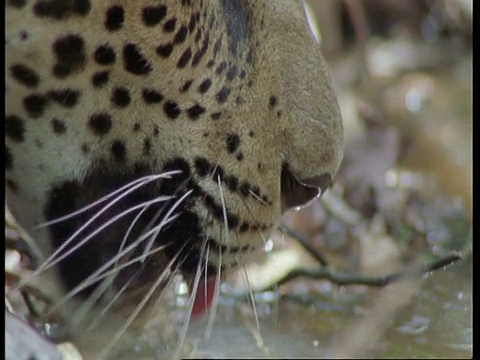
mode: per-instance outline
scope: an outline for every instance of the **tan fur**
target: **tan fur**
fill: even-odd
[[[187,160],[193,170],[193,158],[201,156],[222,167],[224,171],[257,187],[272,202],[269,206],[251,196],[244,199],[224,187],[223,192],[227,209],[244,221],[264,225],[263,229],[241,233],[230,231],[230,236],[225,237],[223,223],[212,220],[207,208],[198,200],[194,208],[201,218],[203,231],[226,244],[262,246],[261,234],[265,239],[278,224],[282,212],[281,195],[281,176],[283,164],[287,163],[295,177],[299,180],[327,173],[333,178],[337,171],[342,156],[343,134],[341,119],[328,71],[319,47],[307,25],[302,3],[290,0],[244,0],[244,8],[248,15],[248,41],[239,43],[237,49],[241,56],[234,56],[229,49],[228,31],[220,0],[203,1],[207,6],[207,18],[202,15],[193,33],[165,59],[158,56],[155,49],[173,38],[181,24],[188,24],[193,8],[180,6],[181,1],[95,0],[87,17],[73,16],[63,20],[36,17],[32,11],[33,0],[21,9],[6,5],[6,116],[16,115],[22,119],[25,127],[24,141],[18,142],[7,136],[6,145],[13,158],[13,168],[6,171],[6,180],[16,183],[17,192],[7,185],[7,203],[17,220],[35,239],[46,256],[51,251],[48,231],[33,228],[46,221],[43,211],[51,185],[74,179],[81,181],[88,173],[92,164],[100,159],[106,159],[106,171],[120,167],[110,156],[110,147],[113,139],[124,139],[127,149],[126,162],[120,166],[130,168],[139,160],[147,162],[152,174],[160,172],[166,161],[179,156]],[[60,35],[80,34],[85,42],[86,63],[81,70],[63,79],[52,77],[52,68],[56,61],[51,46]],[[26,112],[22,102],[25,96],[66,88],[80,89],[82,93],[78,104],[70,109],[50,101],[40,118],[33,118]],[[137,43],[153,68],[147,76],[138,76],[126,72],[122,63],[122,48],[127,43]],[[108,111],[112,116],[112,130],[103,137],[93,135],[86,125],[90,115],[99,111]],[[146,27],[140,20],[141,9],[147,4],[155,5],[167,4],[168,14],[158,26]],[[27,87],[12,78],[10,67],[17,63],[22,63],[35,71],[41,80],[36,88]],[[182,69],[176,67],[177,60],[189,45],[194,55],[198,50],[209,31],[209,48],[196,67],[189,65]],[[104,26],[105,11],[114,4],[122,5],[125,11],[125,20],[121,31],[107,32]],[[117,52],[114,65],[98,65],[92,58],[95,48],[102,44],[109,44]],[[125,110],[112,107],[110,97],[113,86],[124,86],[130,90],[131,103]],[[159,89],[165,98],[160,106],[146,106],[141,97],[141,90],[144,86]],[[240,150],[244,157],[241,161],[226,150],[225,141],[230,133],[239,134],[241,141]],[[200,187],[221,204],[217,182],[209,178],[195,177]],[[94,89],[91,84],[91,74],[101,69],[110,70],[110,81],[104,88]],[[165,116],[162,106],[167,99],[174,99],[182,111],[177,119],[171,120]],[[238,66],[238,73],[231,82],[225,76],[228,66],[220,76],[214,72],[222,60]],[[186,110],[197,103],[207,110],[195,122],[187,118]],[[52,118],[62,119],[67,127],[65,133],[60,135],[52,133]],[[174,33],[164,33],[161,26],[174,14],[177,22]],[[206,77],[212,79],[211,87],[204,95],[196,89]],[[145,136],[151,139],[151,154],[148,158],[141,153]],[[227,101],[220,103],[217,94],[225,85],[231,89]],[[222,45],[217,56],[213,57],[215,41],[222,36]],[[181,94],[179,89],[187,80],[194,80],[189,90]],[[194,42],[195,34],[199,26],[204,26],[199,42]],[[207,24],[212,14],[216,16],[213,28],[208,31]],[[133,123],[141,121],[141,130],[132,132]],[[222,111],[220,120],[212,120],[210,114]],[[157,139],[152,136],[155,124],[161,129]],[[87,155],[80,150],[84,143],[90,148]],[[270,107],[269,98],[276,96],[277,103]],[[245,60],[250,50],[252,55],[251,64]],[[215,65],[209,68],[207,62],[214,57]],[[202,1],[192,0],[192,7],[199,6]],[[242,69],[247,73],[243,80],[238,76]],[[28,32],[28,39],[22,40],[22,32]]]

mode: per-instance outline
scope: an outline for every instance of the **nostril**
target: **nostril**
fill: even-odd
[[[325,173],[321,175],[299,180],[288,167],[287,165],[284,165],[282,170],[281,179],[281,190],[282,210],[284,211],[290,208],[300,206],[305,204],[317,197],[325,192],[332,182],[331,174]]]
[[[333,181],[332,176],[328,173],[324,173],[324,174],[305,179],[301,179],[300,182],[305,185],[313,186],[319,188],[320,190],[321,195],[330,187]]]

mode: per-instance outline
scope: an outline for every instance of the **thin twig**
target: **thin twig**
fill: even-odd
[[[403,277],[410,275],[415,276],[416,274],[420,275],[424,275],[428,273],[450,265],[456,262],[462,258],[461,254],[457,252],[453,252],[453,253],[441,258],[434,262],[424,266],[420,269],[409,269],[391,274],[386,276],[373,277],[335,272],[327,268],[315,269],[296,269],[287,274],[284,278],[279,281],[278,285],[283,284],[299,277],[304,277],[318,280],[319,279],[326,279],[339,286],[350,285],[364,285],[374,287],[383,287]]]

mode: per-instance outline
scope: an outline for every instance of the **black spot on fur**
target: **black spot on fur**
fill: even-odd
[[[223,87],[216,95],[217,100],[219,103],[223,103],[227,100],[231,90],[229,89],[231,88]]]
[[[107,10],[106,14],[105,25],[106,29],[110,31],[114,31],[118,30],[123,26],[124,20],[124,11],[123,7],[119,6],[112,6]]]
[[[199,85],[198,89],[200,93],[206,93],[210,87],[212,83],[212,81],[211,80],[207,78]]]
[[[180,171],[180,173],[176,174],[174,182],[166,182],[162,187],[162,191],[163,195],[171,195],[178,194],[179,190],[179,185],[185,187],[190,184],[188,184],[190,177],[190,167],[188,163],[184,159],[180,158],[174,158],[166,163],[162,169],[162,172],[176,171]]]
[[[53,51],[55,55],[57,63],[53,66],[53,74],[58,78],[64,78],[84,67],[86,59],[84,39],[78,35],[67,35],[67,36],[60,38],[53,43]]]
[[[66,132],[66,126],[64,122],[64,121],[57,119],[59,118],[55,118],[51,120],[51,125],[54,132],[55,133],[59,135],[60,135]]]
[[[222,39],[221,37],[215,42],[213,55],[215,58],[218,54],[221,48],[222,43]]]
[[[26,111],[32,119],[33,118],[37,118],[43,115],[45,109],[48,104],[48,101],[46,97],[37,94],[33,94],[33,95],[26,96],[23,100],[23,104]]]
[[[210,213],[222,223],[225,221],[224,216],[224,210],[221,206],[217,204],[211,195],[206,194],[203,199],[206,206],[209,210]],[[235,229],[239,224],[239,220],[237,215],[231,214],[227,209],[227,217],[226,221],[229,229]]]
[[[174,158],[166,163],[163,167],[162,172],[176,171],[181,171],[181,174],[177,175],[181,180],[183,182],[188,180],[190,176],[190,167],[188,163],[188,162],[181,158]],[[174,194],[172,192],[168,192],[169,196],[170,195]]]
[[[172,18],[166,21],[163,27],[163,30],[166,32],[170,33],[174,31],[175,29],[176,24],[177,20],[175,17]]]
[[[105,113],[98,113],[92,115],[89,120],[88,125],[95,135],[99,136],[103,136],[105,135],[111,130],[112,124],[111,116],[109,114]]]
[[[180,92],[183,93],[187,92],[191,86],[193,82],[193,80],[187,80],[182,86],[180,89]]]
[[[221,115],[222,117],[222,112],[216,112],[211,114],[211,118],[214,120],[216,120],[220,119]]]
[[[244,156],[242,152],[241,152],[236,155],[236,159],[239,161],[242,161],[244,158]]]
[[[256,197],[261,198],[260,189],[257,187],[255,186],[251,188],[251,193],[253,193]]]
[[[206,53],[209,45],[209,36],[207,33],[207,35],[203,41],[202,46],[199,51],[195,54],[192,60],[192,66],[194,66],[198,65],[200,61]]]
[[[21,118],[15,115],[9,115],[11,116],[6,116],[5,125],[5,132],[7,137],[11,140],[16,142],[20,142],[24,141],[24,135],[25,131],[24,122]]]
[[[272,95],[271,97],[270,95],[269,102],[269,106],[272,107],[276,106],[277,102],[277,98],[276,97]]]
[[[107,84],[109,79],[109,71],[100,71],[102,72],[97,72],[94,74],[93,75],[91,80],[94,87],[100,88]]]
[[[197,43],[199,42],[202,34],[202,28],[200,28],[202,27],[198,28],[195,34],[194,38],[194,42]]]
[[[216,69],[216,74],[219,75],[224,71],[227,65],[225,61],[224,61],[219,64],[219,65]]]
[[[97,47],[94,54],[94,59],[98,64],[105,65],[109,65],[114,64],[116,59],[116,55],[114,51],[110,46],[106,45],[102,45],[98,47]]]
[[[39,81],[39,76],[35,72],[35,71],[26,66],[22,64],[15,64],[10,67],[10,70],[12,77],[22,84],[30,88],[34,88],[38,85]]]
[[[165,43],[167,44],[160,45],[157,47],[156,52],[160,57],[167,58],[170,56],[173,50],[173,44],[171,43]]]
[[[235,77],[237,73],[237,68],[234,64],[227,72],[226,77],[227,80],[232,81]]]
[[[239,181],[237,177],[233,176],[229,176],[225,178],[225,182],[229,190],[233,192],[236,192],[238,188]]]
[[[229,134],[227,139],[226,142],[227,150],[230,154],[231,153],[235,152],[238,148],[240,144],[240,136],[239,138],[238,134]]]
[[[128,89],[122,87],[118,87],[113,90],[113,92],[111,98],[112,103],[116,106],[120,108],[123,108],[129,105],[131,100],[130,95]]]
[[[127,151],[125,145],[125,143],[121,140],[117,139],[112,142],[111,148],[111,152],[116,161],[123,162],[127,161],[126,160],[126,155]]]
[[[133,130],[134,132],[138,132],[141,128],[141,124],[137,122],[135,122],[133,128]]]
[[[91,8],[90,1],[86,0],[53,0],[49,1],[40,1],[33,5],[33,11],[37,16],[42,17],[52,18],[56,20],[61,20],[66,19],[74,15],[84,16],[88,14]]]
[[[176,119],[179,116],[181,111],[177,103],[171,100],[167,101],[166,101],[164,105],[164,111],[168,117],[172,119]]]
[[[214,167],[212,175],[212,177],[216,182],[219,178],[221,182],[222,181],[223,181],[225,176],[223,168],[219,165],[218,164],[215,166]]]
[[[151,142],[149,138],[145,138],[143,144],[143,154],[144,156],[148,156],[151,152],[151,146],[152,148]]]
[[[190,60],[192,56],[192,52],[190,48],[190,47],[186,49],[180,57],[178,61],[177,62],[177,67],[179,68],[183,68],[187,65]]]
[[[245,79],[246,75],[246,71],[245,70],[241,70],[240,74],[240,78],[243,79]]]
[[[240,185],[239,190],[240,194],[246,197],[250,195],[250,188],[251,188],[249,183],[248,182],[244,182]]]
[[[10,150],[8,146],[5,145],[5,169],[8,171],[12,170],[14,161],[13,162],[13,157]]]
[[[210,172],[211,170],[209,161],[207,159],[200,157],[196,157],[194,165],[195,165],[196,173],[199,175],[197,176],[203,177],[207,176]]]
[[[192,33],[196,26],[196,17],[195,13],[191,15],[188,27],[189,32]]]
[[[152,89],[149,89],[145,88],[143,89],[142,90],[142,96],[146,104],[150,104],[159,103],[163,100],[164,96],[160,93]]]
[[[199,104],[195,104],[187,110],[187,113],[190,119],[195,120],[199,118],[201,114],[202,114],[206,111],[204,107],[200,106]]]
[[[136,75],[143,75],[147,74],[152,70],[150,64],[144,57],[141,53],[139,48],[134,44],[127,44],[123,49],[123,53],[124,65],[125,69],[129,72]]]
[[[215,64],[214,60],[212,59],[208,61],[206,65],[208,69],[209,68],[210,68],[214,66]]]
[[[71,89],[66,89],[64,90],[53,90],[48,92],[47,95],[49,99],[58,103],[64,107],[69,108],[70,108],[76,105],[80,97],[80,91]]]
[[[184,42],[188,33],[188,30],[186,26],[184,25],[182,25],[178,32],[176,34],[173,41],[174,41],[175,44],[179,44]]]
[[[161,5],[159,6],[153,6],[145,7],[142,11],[142,19],[145,25],[148,26],[154,26],[161,22],[166,15],[167,11],[167,7],[165,5]]]

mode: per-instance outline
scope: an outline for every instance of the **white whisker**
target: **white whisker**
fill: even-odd
[[[251,190],[249,190],[250,195],[264,205],[268,206],[269,204],[266,202],[255,193]]]
[[[121,289],[117,291],[115,295],[111,300],[102,310],[95,319],[89,326],[86,330],[87,332],[92,330],[96,328],[98,323],[105,317],[108,312],[113,306],[114,304],[126,290],[130,284],[133,279],[133,277],[132,277],[123,285]]]
[[[206,342],[209,338],[213,329],[213,325],[215,318],[218,306],[218,300],[220,289],[221,276],[222,260],[222,251],[219,246],[218,257],[218,267],[215,282],[216,282],[214,292],[212,303],[210,309],[206,330],[204,338]],[[217,175],[217,183],[219,187],[219,190],[223,213],[224,221],[224,227],[225,231],[224,233],[225,239],[227,239],[226,243],[230,243],[229,238],[229,234],[228,227],[226,206],[223,194],[220,177]]]
[[[143,254],[123,264],[119,265],[113,269],[106,272],[103,272],[112,265],[117,262],[118,258],[116,257],[111,259],[103,265],[73,289],[70,291],[60,300],[54,305],[52,306],[51,311],[53,311],[66,302],[81,291],[93,284],[97,282],[110,276],[118,274],[119,271],[137,262],[140,262],[144,255]],[[167,245],[163,245],[151,250],[149,256],[161,250],[165,249]],[[133,243],[122,252],[127,253],[139,244]]]
[[[190,190],[187,192],[178,200],[171,206],[169,210],[164,217],[164,218],[157,228],[159,229],[152,235],[152,239],[147,243],[145,248],[145,252],[148,252],[153,245],[154,242],[161,228],[165,225],[164,223],[164,219],[166,218],[168,219],[169,217],[175,210],[193,191],[194,190]]]
[[[121,195],[124,196],[133,191],[153,181],[166,178],[170,178],[174,175],[181,173],[181,171],[178,170],[156,175],[148,175],[132,181],[118,189],[104,196],[92,203],[82,208],[71,213],[53,220],[35,226],[36,229],[46,227],[50,225],[55,224],[73,217],[78,215],[102,203],[121,192],[132,187],[131,191],[125,191],[127,192]],[[141,183],[139,185],[135,186],[137,183]]]
[[[241,200],[243,203],[253,222],[256,223],[256,221],[255,217],[253,213],[247,204],[244,199],[241,198]],[[262,240],[264,245],[267,243],[267,240],[263,234],[260,230],[257,230],[257,232]]]
[[[242,267],[247,285],[249,290],[249,295],[254,313],[255,317],[256,325],[261,343],[262,348],[264,346],[263,339],[261,335],[259,319],[257,310],[256,305],[255,299],[250,281],[243,257],[241,253],[239,253],[237,258]]]
[[[200,259],[198,263],[197,268],[195,272],[195,278],[194,283],[190,297],[189,302],[189,311],[187,311],[182,328],[179,339],[179,343],[175,352],[173,359],[180,358],[181,350],[186,338],[187,333],[193,309],[193,307],[196,297],[201,276],[199,275],[201,274],[202,262],[208,241],[206,239],[201,247],[200,254]]]
[[[71,322],[74,326],[78,326],[82,320],[86,319],[87,312],[92,309],[95,304],[111,285],[116,277],[112,276],[105,275],[105,278],[102,282],[88,298],[87,300],[81,302],[80,308],[75,310],[74,314],[70,317],[72,318]],[[104,277],[100,277],[92,280],[87,286],[101,280]],[[64,297],[63,301],[67,301],[72,297]],[[78,286],[83,290],[82,285],[85,283],[83,282]],[[91,279],[90,275],[86,280]],[[117,273],[115,271],[115,276]]]
[[[213,296],[213,300],[210,308],[207,325],[204,338],[205,342],[209,339],[213,329],[213,325],[215,318],[218,306],[218,300],[220,289],[221,272],[222,258],[222,251],[223,250],[219,249],[218,258],[218,267],[215,282],[215,291]]]
[[[217,176],[217,181],[219,188],[220,197],[222,206],[225,233],[225,239],[227,240],[227,244],[230,244],[229,237],[229,232],[227,219],[227,215],[226,206],[223,194],[220,177],[221,176]]]
[[[88,221],[57,249],[35,272],[36,275],[56,265],[56,264],[81,247],[96,235],[118,220],[132,212],[140,208],[156,203],[166,201],[171,199],[171,197],[165,197],[161,196],[153,200],[147,201],[143,203],[134,206],[126,210],[112,218],[103,224],[91,233],[85,238],[56,259],[55,259],[62,250],[86,227],[95,219],[93,218]]]
[[[179,255],[183,250],[188,242],[185,243],[178,252],[172,259],[166,267],[159,277],[152,286],[140,303],[136,307],[132,314],[128,318],[120,329],[114,336],[111,341],[107,344],[100,354],[100,358],[104,358],[125,332],[135,319],[153,295],[157,289],[168,275],[170,271],[170,268],[176,260]]]
[[[131,232],[133,229],[133,228],[145,211],[147,211],[150,205],[146,205],[135,217],[129,226],[123,237],[121,244],[119,248],[119,252],[121,252],[126,244]]]

